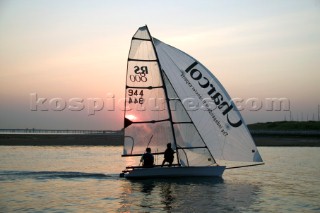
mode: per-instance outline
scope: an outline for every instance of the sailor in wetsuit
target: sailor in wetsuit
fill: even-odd
[[[140,162],[143,162],[143,167],[150,168],[154,166],[154,158],[152,154],[151,153],[151,148],[146,148],[146,153],[143,154],[141,158]]]

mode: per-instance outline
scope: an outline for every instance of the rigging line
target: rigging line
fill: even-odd
[[[147,143],[147,148],[148,148],[151,141],[153,137],[153,135],[152,135],[149,140],[148,145]]]
[[[208,146],[198,147],[183,147],[179,146],[178,149],[206,149],[207,147]]]
[[[139,154],[140,153],[136,154],[126,154],[120,155],[123,157],[130,157],[141,156],[145,153]],[[155,155],[162,155],[165,153],[163,152],[153,152],[150,154]]]
[[[188,157],[184,149],[182,149],[177,143],[177,147],[178,147],[184,152],[186,160],[187,160],[187,164],[189,167],[189,162]],[[179,165],[179,160],[178,163]],[[177,151],[178,153],[178,150]]]
[[[249,167],[263,165],[266,163],[259,163],[257,164],[253,164],[240,166],[228,167],[225,169],[233,169],[240,168]]]

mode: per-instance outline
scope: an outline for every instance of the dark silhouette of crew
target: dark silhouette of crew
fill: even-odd
[[[174,153],[175,153],[173,149],[171,147],[171,143],[168,143],[167,146],[167,148],[164,153],[164,159],[161,166],[162,168],[166,161],[167,162],[169,163],[169,167],[171,167],[174,159]]]
[[[142,155],[140,162],[143,162],[143,167],[148,168],[150,168],[154,166],[154,157],[151,153],[151,148],[147,147],[149,148],[146,148],[146,152]]]

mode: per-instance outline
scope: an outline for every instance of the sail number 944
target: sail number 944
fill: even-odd
[[[128,92],[128,97],[129,95],[128,102],[130,104],[143,104],[144,102],[143,94],[143,90],[137,90],[129,89]]]

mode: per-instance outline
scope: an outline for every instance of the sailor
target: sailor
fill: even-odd
[[[146,148],[146,153],[143,154],[141,158],[140,162],[143,162],[143,167],[150,168],[154,166],[154,158],[152,154],[151,153],[151,148],[147,147],[149,148]]]
[[[175,153],[173,149],[171,147],[171,143],[168,143],[167,146],[167,148],[164,153],[164,159],[162,163],[161,167],[163,167],[164,163],[167,162],[169,163],[169,167],[171,167],[174,159],[174,153]]]

